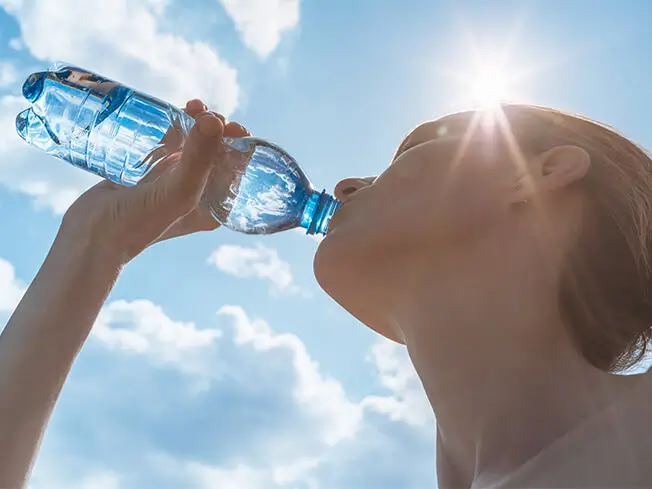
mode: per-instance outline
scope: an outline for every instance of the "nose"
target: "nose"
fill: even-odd
[[[340,181],[334,188],[334,194],[335,198],[343,202],[346,201],[349,197],[362,188],[369,186],[374,181],[375,177],[367,177],[365,178],[347,178]]]

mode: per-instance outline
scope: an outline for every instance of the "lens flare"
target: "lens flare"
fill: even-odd
[[[509,95],[509,82],[507,76],[499,70],[494,67],[489,69],[479,70],[473,78],[470,89],[470,96],[472,104],[485,109],[497,109],[502,101],[503,103]]]

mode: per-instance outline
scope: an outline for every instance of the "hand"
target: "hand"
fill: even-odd
[[[91,240],[91,246],[101,247],[107,259],[113,260],[117,266],[122,266],[149,246],[155,242],[200,231],[216,229],[220,225],[207,211],[198,205],[210,174],[214,167],[220,163],[220,158],[223,153],[222,136],[241,137],[249,134],[241,125],[232,122],[225,124],[221,118],[208,110],[200,100],[193,100],[187,104],[185,111],[197,120],[190,133],[182,151],[173,154],[157,164],[151,172],[134,187],[124,187],[109,181],[102,181],[80,196],[65,214],[61,231],[75,234]]]

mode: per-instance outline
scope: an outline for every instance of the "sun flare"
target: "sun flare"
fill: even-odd
[[[500,103],[505,101],[509,96],[509,81],[507,75],[499,69],[495,68],[479,70],[471,80],[470,95],[472,104],[479,106],[486,109],[494,109],[499,107]]]

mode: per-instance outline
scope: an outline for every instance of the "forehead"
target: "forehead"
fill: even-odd
[[[539,145],[533,143],[547,140],[550,132],[546,127],[550,124],[544,124],[530,113],[531,111],[517,107],[513,108],[507,107],[498,113],[491,111],[474,110],[455,113],[430,121],[421,124],[411,131],[398,148],[394,159],[407,150],[426,142],[436,140],[453,143],[463,141],[465,146],[490,147],[494,150],[504,149],[512,151],[516,148],[519,153],[534,151]]]
[[[470,111],[457,113],[445,116],[439,119],[426,122],[421,124],[411,131],[402,142],[398,148],[397,155],[406,150],[422,143],[436,139],[458,139],[467,134],[474,122],[474,117],[478,113]]]
[[[422,123],[412,130],[401,143],[401,147],[414,146],[417,144],[437,138],[448,137],[458,137],[463,135],[468,129],[473,120],[475,112],[459,112],[461,113],[447,115],[438,119]]]

